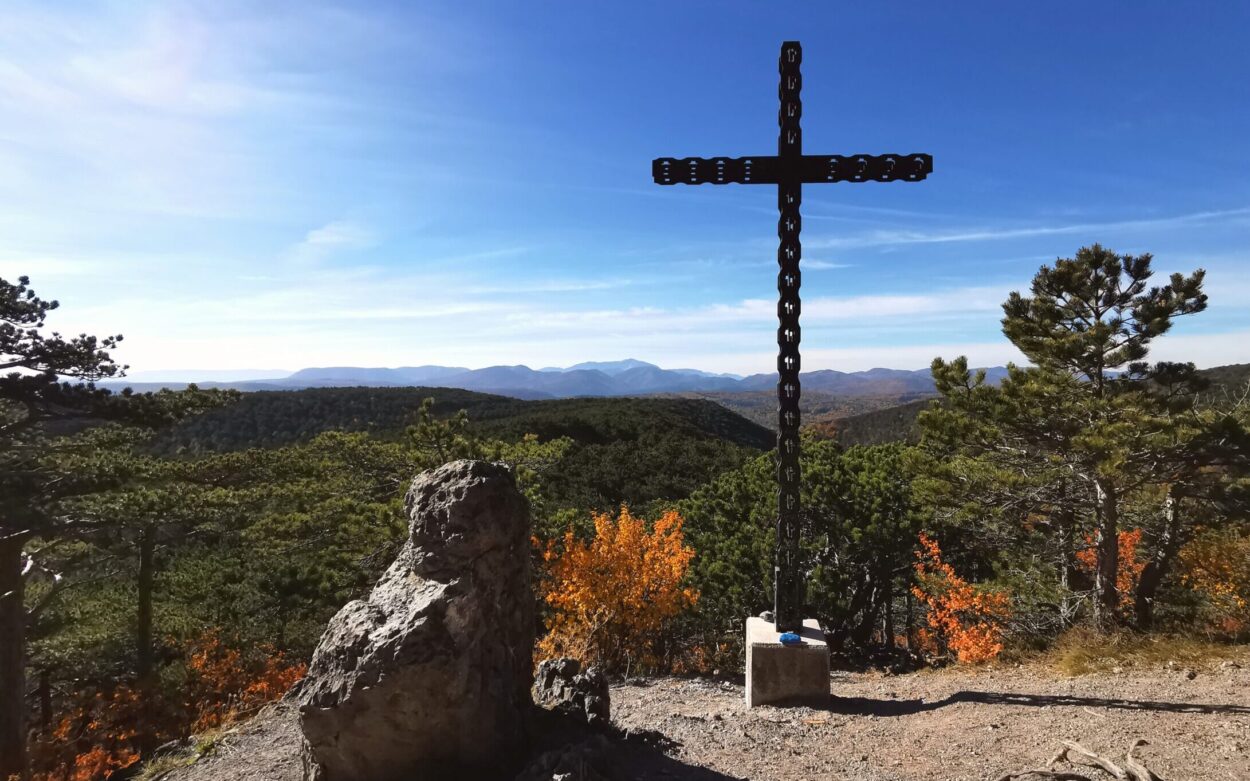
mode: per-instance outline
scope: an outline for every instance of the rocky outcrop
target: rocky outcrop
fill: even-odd
[[[610,695],[608,683],[604,675],[595,667],[590,667],[583,672],[578,661],[569,657],[541,662],[534,683],[534,700],[541,706],[574,716],[591,726],[606,727],[610,722]]]
[[[332,619],[322,637],[298,695],[305,746],[305,778],[321,781],[391,781],[498,770],[509,764],[524,745],[524,724],[532,702],[530,692],[535,621],[529,569],[528,510],[510,472],[504,466],[475,461],[457,461],[416,477],[405,502],[411,520],[409,540],[367,599],[350,602]]]

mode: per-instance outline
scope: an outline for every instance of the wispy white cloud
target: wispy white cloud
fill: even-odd
[[[610,290],[628,287],[637,283],[633,280],[624,278],[611,278],[609,279],[566,279],[536,280],[504,285],[495,284],[456,286],[457,293],[473,295],[509,295],[543,293],[582,293],[594,291]]]
[[[874,323],[908,317],[914,324],[917,319],[934,316],[981,317],[983,313],[997,313],[1009,290],[999,287],[963,287],[922,295],[868,295],[844,297],[808,297],[803,301],[802,322],[807,327],[846,322]],[[735,324],[775,327],[777,301],[770,299],[746,299],[733,304],[717,304],[686,308],[668,308],[645,306],[616,309],[602,309],[531,312],[516,312],[515,318],[529,328],[555,328],[583,327],[598,323],[611,323],[618,327],[627,327],[631,323],[641,323],[644,327],[670,330],[712,329]]]
[[[803,270],[834,270],[852,267],[853,264],[835,262],[817,259],[804,259],[801,263]]]
[[[835,249],[875,247],[914,244],[932,244],[995,241],[1055,235],[1087,234],[1095,231],[1158,230],[1225,220],[1235,220],[1250,216],[1250,207],[1234,209],[1206,211],[1168,217],[1134,220],[1007,228],[951,229],[933,231],[877,230],[850,237],[806,239],[804,245],[818,248]]]
[[[335,220],[308,231],[302,240],[289,249],[288,257],[299,264],[311,264],[323,262],[336,254],[369,248],[377,244],[377,238],[373,231],[360,223],[347,220]]]

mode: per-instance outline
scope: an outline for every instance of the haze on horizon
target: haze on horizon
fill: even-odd
[[[936,169],[924,183],[804,188],[803,369],[922,368],[935,356],[967,355],[975,366],[1021,360],[999,332],[1000,303],[1042,265],[1096,241],[1122,252],[1153,252],[1158,275],[1206,267],[1210,307],[1157,342],[1152,359],[1191,360],[1202,367],[1250,361],[1250,53],[1243,44],[1250,6],[1146,3],[1127,8],[1066,2],[1024,8],[979,1],[952,7],[915,3],[817,8],[796,1],[591,4],[561,1],[536,5],[442,0],[417,7],[396,3],[15,3],[6,8],[0,38],[0,277],[30,276],[36,291],[63,304],[49,324],[66,333],[125,334],[116,356],[134,375],[288,371],[310,366],[497,365],[561,366],[630,356],[666,367],[752,375],[775,367],[775,194],[768,188],[661,188],[651,183],[650,160],[659,155],[767,154],[776,147],[776,48],[786,38],[804,43],[804,136],[812,153],[930,152]]]

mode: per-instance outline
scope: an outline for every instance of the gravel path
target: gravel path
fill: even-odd
[[[1131,741],[1140,737],[1150,742],[1135,755],[1167,781],[1250,781],[1250,658],[1197,671],[1192,680],[1183,669],[1138,670],[1067,678],[1042,667],[931,671],[908,675],[835,674],[829,709],[745,707],[741,686],[702,680],[658,679],[646,683],[619,685],[612,690],[613,719],[622,730],[656,730],[675,744],[665,752],[681,766],[719,773],[719,777],[786,780],[819,778],[852,781],[986,781],[1005,773],[1044,766],[1065,740],[1077,740],[1090,749],[1119,760]],[[1091,769],[1091,779],[1110,778]]]
[[[1131,741],[1140,737],[1150,742],[1136,756],[1167,781],[1250,781],[1250,656],[1190,672],[1182,669],[1134,670],[1066,678],[1043,666],[932,671],[900,676],[877,674],[835,674],[829,708],[746,708],[741,685],[710,680],[663,678],[612,687],[612,711],[616,727],[631,738],[615,738],[602,769],[616,779],[807,781],[990,781],[1007,772],[1043,766],[1067,738],[1118,761]],[[214,747],[195,764],[158,777],[167,781],[301,781],[298,728],[293,707],[280,704],[221,736]],[[1096,781],[1111,777],[1091,770],[1086,773]]]

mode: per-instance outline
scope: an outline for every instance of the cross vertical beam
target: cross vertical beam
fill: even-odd
[[[777,442],[778,521],[774,568],[774,622],[779,632],[801,629],[805,591],[801,573],[799,537],[801,525],[800,410],[800,311],[801,207],[802,185],[798,169],[802,157],[801,102],[801,46],[796,42],[785,42],[780,58],[778,155],[781,175],[778,184],[778,331],[778,419]]]
[[[779,135],[777,156],[694,158],[658,158],[652,161],[653,180],[658,184],[777,184],[778,190],[778,401],[777,466],[778,496],[777,541],[774,565],[774,620],[777,631],[800,631],[805,600],[804,573],[800,544],[802,524],[800,446],[800,314],[801,204],[803,183],[921,181],[932,171],[932,156],[925,154],[847,155],[804,155],[802,149],[801,112],[801,46],[797,41],[783,42],[779,64]]]

